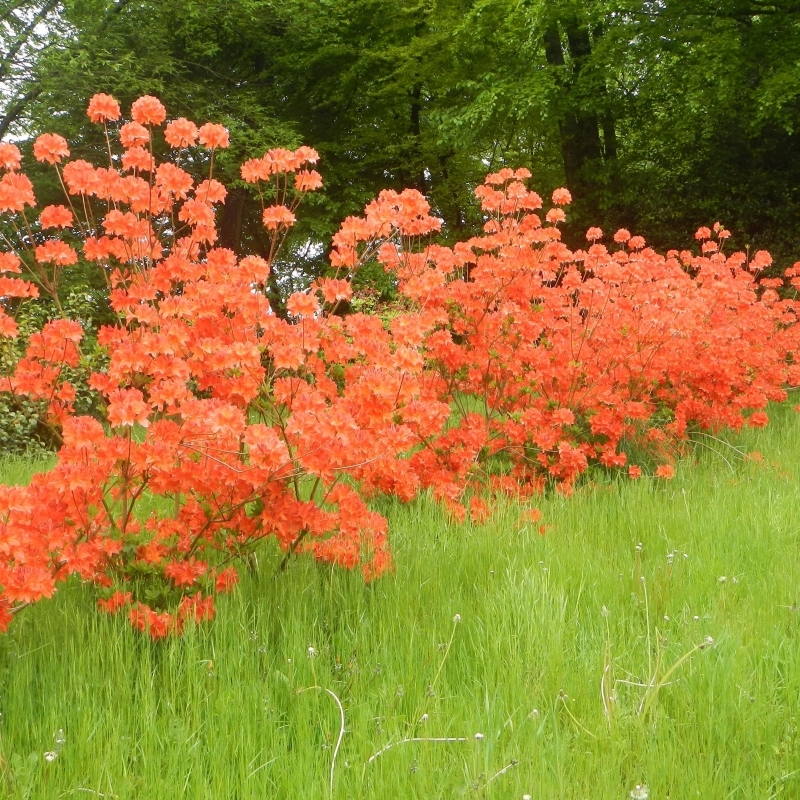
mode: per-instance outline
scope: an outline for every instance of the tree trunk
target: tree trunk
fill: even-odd
[[[556,79],[562,90],[565,107],[560,120],[561,148],[567,186],[580,198],[590,193],[591,181],[585,173],[586,162],[603,159],[604,154],[600,136],[600,127],[596,112],[583,110],[574,94],[574,88],[586,58],[591,55],[591,42],[588,29],[579,25],[574,18],[566,22],[567,43],[572,63],[572,76],[560,76]],[[551,66],[564,68],[565,64],[563,44],[558,27],[554,24],[545,31],[544,39],[546,60]],[[616,141],[614,137],[612,150],[616,153]]]
[[[233,188],[227,195],[220,223],[220,245],[233,250],[238,256],[240,253],[244,210],[247,198],[247,191],[243,188]]]

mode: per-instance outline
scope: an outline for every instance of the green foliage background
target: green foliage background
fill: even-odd
[[[238,163],[270,146],[309,143],[321,151],[327,188],[324,198],[306,213],[297,239],[313,238],[323,245],[345,215],[356,212],[382,188],[415,186],[429,195],[451,239],[473,230],[480,221],[470,191],[488,170],[505,165],[529,165],[543,191],[567,182],[576,198],[570,237],[577,244],[587,225],[629,226],[659,246],[684,246],[697,226],[720,219],[735,233],[737,246],[768,247],[784,260],[796,257],[800,175],[800,7],[795,0],[637,0],[627,3],[616,0],[428,0],[398,3],[388,0],[115,0],[14,0],[5,16],[3,78],[8,86],[0,131],[26,137],[54,128],[89,151],[101,145],[82,113],[88,98],[98,90],[116,94],[126,105],[142,92],[160,95],[172,114],[230,125],[234,145],[221,163],[222,177],[235,182]],[[228,242],[258,248],[253,205],[244,192],[222,224]],[[26,37],[24,25],[8,31],[9,18],[30,19],[47,7],[48,45],[26,39],[28,58],[23,64],[13,47]],[[324,253],[309,266],[311,273],[322,268]]]

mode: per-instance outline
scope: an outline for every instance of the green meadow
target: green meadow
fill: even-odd
[[[97,613],[91,591],[75,581],[49,600],[21,612],[0,643],[0,739],[2,796],[12,798],[79,798],[245,800],[268,798],[510,798],[704,800],[800,797],[800,418],[788,406],[772,408],[769,428],[713,438],[701,435],[671,482],[593,475],[569,499],[554,495],[540,499],[544,535],[509,501],[484,524],[456,524],[425,498],[406,505],[381,500],[377,505],[390,519],[396,570],[376,582],[299,557],[279,574],[280,553],[266,546],[236,592],[219,599],[217,620],[157,644],[131,630],[126,620]],[[7,482],[23,481],[43,463],[5,461],[0,475]]]

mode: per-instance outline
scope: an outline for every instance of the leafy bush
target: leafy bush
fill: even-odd
[[[100,587],[102,609],[127,612],[132,625],[158,638],[214,615],[213,595],[236,583],[235,560],[249,555],[266,538],[275,539],[288,554],[301,550],[374,578],[392,567],[385,519],[367,507],[364,497],[378,491],[408,499],[429,487],[457,514],[486,515],[485,489],[530,496],[552,482],[567,493],[591,462],[641,475],[641,465],[627,463],[625,441],[660,455],[657,477],[671,478],[670,447],[685,440],[691,428],[766,424],[766,403],[785,398],[784,385],[799,382],[797,303],[778,294],[784,280],[758,277],[770,256],[721,253],[728,233],[719,225],[698,231],[701,253],[671,251],[661,256],[625,230],[616,232],[614,253],[601,244],[602,231],[589,229],[587,250],[571,251],[560,241],[569,191],[557,189],[542,220],[542,199],[526,187],[527,170],[502,170],[477,189],[486,216],[485,235],[447,247],[431,243],[441,224],[418,191],[383,191],[360,218],[347,218],[333,240],[330,273],[287,299],[287,318],[274,314],[267,299],[269,274],[303,196],[321,185],[313,149],[273,150],[242,165],[242,176],[262,197],[266,252],[243,257],[216,245],[215,213],[227,190],[213,178],[214,154],[229,143],[225,128],[174,119],[159,133],[167,112],[154,97],[139,98],[118,134],[125,153],[115,158],[108,129],[121,115],[115,99],[97,94],[89,105],[89,117],[105,127],[111,161],[107,169],[69,160],[68,142],[51,133],[38,137],[33,153],[54,167],[67,191],[67,204],[43,208],[37,223],[27,215],[36,201],[14,145],[0,145],[0,208],[21,233],[19,249],[0,254],[6,311],[0,313],[0,330],[9,342],[21,331],[9,312],[48,296],[57,313],[28,335],[24,350],[0,385],[11,403],[26,403],[39,412],[38,424],[61,443],[57,465],[24,487],[0,487],[0,625],[25,605],[51,595],[59,582],[76,573]],[[89,331],[59,299],[64,267],[93,262],[107,289],[109,324]],[[387,269],[398,297],[384,313],[338,313],[368,306],[376,298],[353,299],[353,280],[365,264]],[[155,160],[154,137],[208,165],[208,178],[198,183],[176,163]],[[787,274],[797,284],[800,263]]]

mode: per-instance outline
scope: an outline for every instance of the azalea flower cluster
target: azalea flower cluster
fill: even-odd
[[[433,242],[441,224],[418,191],[384,192],[334,235],[329,274],[288,298],[286,320],[272,313],[265,284],[303,196],[321,186],[314,149],[272,150],[242,165],[241,176],[261,197],[266,251],[243,257],[217,245],[216,215],[227,191],[213,176],[214,153],[228,145],[228,132],[220,125],[171,119],[156,97],[139,98],[124,124],[116,99],[99,94],[89,103],[89,118],[104,128],[110,159],[108,168],[70,159],[68,142],[48,133],[34,143],[34,157],[53,166],[67,191],[66,205],[47,206],[36,215],[34,191],[15,145],[0,144],[0,210],[20,235],[0,255],[0,336],[17,336],[13,308],[46,292],[56,299],[63,270],[80,261],[94,262],[108,282],[110,306],[118,321],[98,333],[108,364],[88,380],[105,411],[100,419],[75,414],[75,389],[66,377],[81,361],[82,326],[75,320],[56,318],[31,338],[13,373],[0,378],[0,390],[38,402],[45,422],[63,439],[56,466],[24,487],[0,487],[0,629],[25,605],[49,596],[72,574],[97,586],[103,611],[126,613],[132,625],[157,639],[214,616],[214,596],[237,583],[236,563],[271,538],[289,555],[301,551],[375,578],[391,568],[386,521],[364,502],[374,492],[408,499],[429,489],[458,516],[485,517],[487,491],[530,496],[552,483],[567,494],[592,462],[640,476],[642,466],[628,461],[627,443],[647,448],[661,460],[656,476],[672,477],[671,451],[693,429],[766,424],[765,406],[800,379],[798,304],[780,295],[783,279],[762,277],[770,256],[722,253],[727,233],[721,225],[697,231],[700,252],[655,253],[642,238],[621,229],[606,246],[601,229],[588,229],[586,249],[569,250],[560,238],[570,192],[558,188],[546,213],[525,169],[490,174],[476,193],[486,214],[485,233],[447,248]],[[351,280],[361,266],[374,259],[395,274],[404,307],[390,316],[338,313],[352,296]],[[157,162],[156,136],[177,152],[192,147],[210,169],[202,182],[171,161]],[[800,285],[800,263],[786,273],[792,285]],[[124,152],[114,155],[111,141],[118,138]]]

